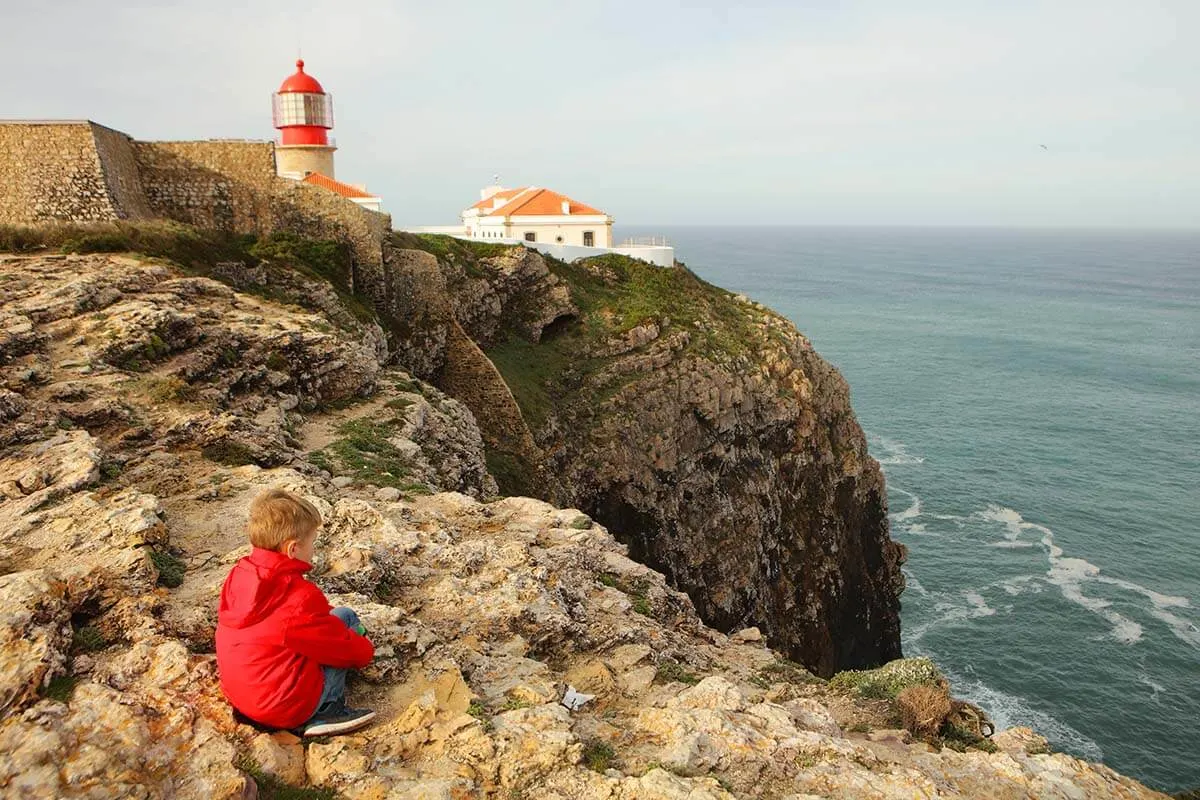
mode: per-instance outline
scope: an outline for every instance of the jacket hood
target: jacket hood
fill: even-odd
[[[218,614],[219,623],[234,628],[244,628],[255,624],[265,618],[286,599],[289,586],[296,580],[302,579],[302,574],[312,568],[311,564],[274,551],[255,547],[249,556],[242,558],[234,567],[227,579],[222,590]]]

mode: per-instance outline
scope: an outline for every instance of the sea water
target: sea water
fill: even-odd
[[[986,708],[999,727],[1029,724],[1057,749],[1109,765],[1158,789],[1200,787],[1200,415],[1200,233],[816,228],[669,228],[618,232],[667,234],[678,257],[704,279],[753,298],[788,316],[850,383],[854,410],[887,477],[892,535],[909,548],[902,616],[904,653],[930,656],[951,679],[954,693]]]

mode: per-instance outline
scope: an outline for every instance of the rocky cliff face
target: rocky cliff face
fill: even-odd
[[[725,631],[756,624],[773,644],[821,675],[898,658],[902,548],[889,538],[883,479],[852,413],[846,382],[789,323],[763,307],[710,286],[683,269],[663,270],[621,258],[595,259],[576,266],[553,262],[525,249],[492,247],[477,254],[461,247],[442,255],[442,270],[458,322],[492,358],[516,397],[543,457],[544,483],[530,488],[557,503],[586,509],[630,546],[634,558],[659,570],[691,597],[705,622]]]
[[[764,646],[754,629],[728,637],[703,625],[687,595],[674,590],[585,513],[522,497],[496,499],[473,414],[432,386],[390,367],[380,327],[344,315],[333,289],[262,263],[215,281],[160,263],[121,256],[0,258],[0,797],[229,799],[278,796],[388,800],[491,798],[631,800],[726,800],[730,798],[1163,797],[1098,765],[1047,752],[1044,739],[1019,728],[983,741],[952,715],[926,743],[895,727],[908,714],[904,700],[867,700],[899,690],[898,677],[937,684],[931,665],[897,662],[882,673],[825,682]],[[249,502],[266,486],[302,492],[326,519],[312,578],[337,602],[357,608],[377,647],[377,658],[350,686],[352,702],[379,710],[377,724],[355,736],[305,742],[240,725],[220,696],[211,649],[219,585],[233,563],[247,551],[244,528]],[[560,703],[569,685],[594,697],[572,710]]]

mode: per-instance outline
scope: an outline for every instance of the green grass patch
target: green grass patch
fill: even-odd
[[[631,607],[634,612],[649,617],[653,617],[653,609],[647,598],[643,595],[639,594],[635,594],[630,597],[632,603]]]
[[[50,683],[44,688],[44,697],[64,703],[69,703],[72,697],[75,688],[79,680],[73,676],[67,675],[58,675],[51,679]]]
[[[162,550],[151,549],[150,554],[151,560],[158,572],[157,584],[169,588],[176,588],[182,584],[186,570],[186,566],[184,562],[167,552]]]
[[[244,444],[230,439],[221,439],[209,444],[201,449],[201,454],[206,458],[217,463],[228,466],[241,466],[256,463],[256,457],[254,451]]]
[[[496,480],[499,492],[503,496],[537,496],[535,484],[535,467],[520,455],[485,446],[485,462],[489,472]]]
[[[582,753],[582,763],[590,769],[602,773],[611,768],[616,760],[616,754],[612,746],[606,742],[595,740],[585,743]]]
[[[110,643],[99,629],[90,625],[84,625],[73,629],[71,652],[94,652],[106,648]]]
[[[962,752],[968,749],[976,749],[990,753],[998,752],[998,747],[990,739],[976,734],[972,731],[955,725],[946,724],[939,732],[943,745],[957,751]]]
[[[396,420],[381,422],[365,419],[353,419],[342,422],[337,428],[340,438],[322,450],[308,455],[311,463],[334,474],[347,475],[357,483],[393,487],[409,492],[428,491],[427,487],[409,480],[411,463],[408,456],[389,440],[395,429]]]
[[[394,238],[400,246],[419,249],[429,252],[440,259],[454,263],[473,262],[481,258],[505,255],[521,245],[515,245],[465,240],[443,234],[418,233]]]
[[[662,684],[677,682],[689,685],[694,685],[700,682],[700,678],[688,670],[684,665],[672,660],[663,660],[657,666],[654,682]]]
[[[945,680],[937,668],[928,658],[912,658],[908,659],[897,659],[874,670],[847,670],[834,675],[829,681],[829,687],[855,693],[862,697],[872,699],[893,699],[901,691],[909,686],[924,684],[935,685]]]

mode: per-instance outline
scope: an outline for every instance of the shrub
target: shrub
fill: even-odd
[[[157,583],[168,588],[175,588],[182,584],[186,568],[184,562],[165,551],[151,550],[150,557],[158,573]]]
[[[921,684],[907,687],[900,691],[896,698],[896,703],[903,725],[915,735],[922,737],[934,736],[942,727],[951,709],[951,703],[948,690],[943,686]]]
[[[863,697],[881,699],[895,698],[900,691],[909,686],[924,684],[935,685],[944,684],[944,678],[934,664],[927,658],[912,658],[908,659],[898,659],[873,670],[850,670],[838,673],[828,682],[832,688],[854,692]]]
[[[654,680],[658,683],[663,684],[675,682],[691,685],[699,683],[700,679],[678,662],[671,660],[664,660],[658,664]]]
[[[585,744],[582,753],[582,762],[589,768],[597,772],[604,772],[611,767],[615,759],[615,750],[606,742],[594,740]]]
[[[53,678],[44,690],[44,697],[64,703],[69,703],[78,680],[75,677],[67,675],[60,675]]]

